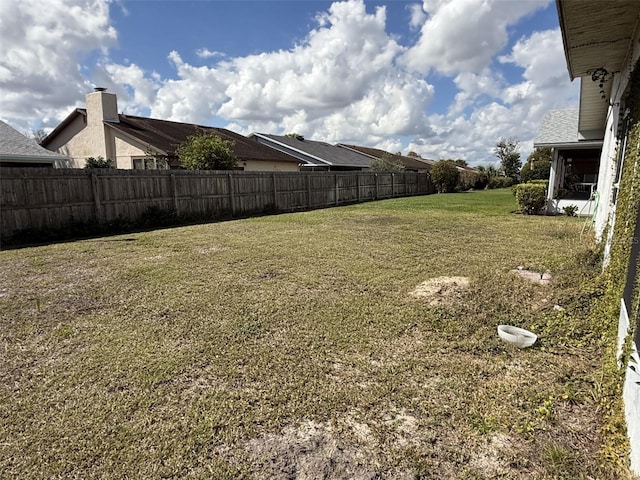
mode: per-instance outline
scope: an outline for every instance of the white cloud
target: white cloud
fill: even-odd
[[[507,44],[508,38],[507,28],[526,15],[548,4],[550,0],[520,0],[516,1],[486,0],[444,0],[436,1],[426,0],[423,4],[423,9],[430,15],[422,27],[419,41],[404,54],[402,61],[408,68],[426,74],[432,69],[448,75],[464,72],[476,72],[488,66],[494,56]]]
[[[116,44],[117,34],[109,20],[109,5],[107,0],[48,0],[44,2],[37,0],[5,0],[0,3],[0,43],[3,53],[0,59],[0,117],[12,120],[14,124],[34,126],[40,119],[46,124],[59,120],[63,112],[67,112],[93,87],[80,68],[81,61],[92,51],[105,49]]]
[[[317,16],[318,26],[310,32],[302,43],[291,49],[236,58],[220,62],[214,67],[196,67],[184,62],[178,52],[170,52],[169,58],[176,68],[177,78],[143,83],[140,68],[134,65],[127,66],[109,65],[104,68],[115,83],[125,83],[135,90],[142,88],[148,91],[156,89],[154,101],[149,104],[152,116],[186,122],[205,123],[214,117],[222,117],[233,123],[236,131],[298,132],[329,141],[363,141],[380,142],[393,135],[416,135],[426,130],[425,111],[433,95],[433,87],[424,80],[395,66],[394,61],[404,49],[386,31],[386,9],[380,8],[368,14],[362,0],[351,0],[333,4],[328,11]]]
[[[412,29],[416,29],[421,28],[427,18],[427,15],[421,4],[417,3],[418,4],[412,4],[406,7],[410,10],[411,16],[409,24]]]
[[[448,115],[434,115],[429,117],[429,123],[438,134],[428,142],[414,142],[407,147],[428,157],[445,158],[463,158],[474,164],[487,163],[495,160],[492,152],[494,144],[502,137],[520,139],[523,161],[532,149],[532,143],[543,117],[548,110],[558,108],[568,108],[577,104],[579,84],[570,82],[567,74],[561,37],[559,29],[535,32],[529,37],[521,38],[513,47],[509,55],[501,57],[501,62],[513,64],[523,70],[522,82],[508,86],[501,78],[497,80],[485,75],[463,74],[456,77],[456,83],[460,89],[459,95],[465,95],[468,101],[480,93],[492,97],[491,101],[474,106],[472,113],[467,118],[453,108]]]
[[[196,55],[201,58],[223,57],[226,55],[222,52],[216,51],[211,51],[206,48],[203,48],[196,50]]]

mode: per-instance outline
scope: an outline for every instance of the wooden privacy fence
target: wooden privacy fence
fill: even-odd
[[[268,211],[291,212],[387,198],[430,194],[435,191],[427,173],[326,172],[274,172],[138,170],[94,169],[3,168],[0,172],[0,212],[2,237],[7,238],[20,231],[63,228],[73,222],[96,222],[103,225],[118,220],[135,222],[150,209],[176,213],[178,217],[217,218],[255,214]]]

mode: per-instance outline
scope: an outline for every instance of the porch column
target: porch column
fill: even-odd
[[[550,173],[548,191],[547,196],[547,200],[549,201],[553,200],[556,189],[556,179],[559,177],[558,172],[559,167],[558,150],[557,148],[552,148],[552,159]]]

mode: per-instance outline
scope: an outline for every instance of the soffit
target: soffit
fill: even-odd
[[[582,139],[600,139],[604,138],[604,131],[609,104],[606,99],[610,98],[612,81],[605,83],[601,92],[598,82],[593,82],[590,77],[581,77],[580,100],[580,105],[578,129]],[[602,98],[604,92],[605,99]]]
[[[619,0],[615,1],[607,0],[557,0],[557,6],[563,38],[566,60],[571,79],[578,77],[590,75],[595,69],[604,68],[609,72],[618,72],[627,58],[640,13],[640,2],[636,0]]]

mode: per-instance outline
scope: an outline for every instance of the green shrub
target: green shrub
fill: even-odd
[[[433,165],[430,171],[430,175],[434,185],[439,193],[451,192],[455,191],[460,179],[460,173],[455,163],[450,160],[440,160]]]
[[[101,155],[96,158],[92,157],[87,157],[85,167],[86,169],[99,168],[113,168],[113,163],[111,159],[104,159]]]
[[[371,163],[371,170],[378,172],[400,172],[404,171],[404,165],[399,159],[395,158],[388,154],[384,154],[381,158],[374,159]]]
[[[487,186],[488,189],[493,189],[506,188],[510,187],[514,184],[514,180],[510,177],[494,176],[489,179]]]
[[[579,208],[575,205],[570,205],[563,207],[564,214],[571,217],[576,216],[578,209]]]
[[[539,185],[544,185],[546,189],[548,189],[549,181],[548,179],[534,179],[536,180],[531,180],[523,183],[527,183]]]
[[[234,169],[237,163],[237,159],[234,153],[235,142],[223,139],[215,133],[198,130],[195,134],[188,136],[186,140],[178,146],[176,152],[180,160],[182,166],[191,170],[227,170]]]
[[[520,211],[528,215],[538,214],[542,212],[546,204],[546,189],[544,185],[527,183],[525,184],[520,184],[513,187],[513,191]]]

